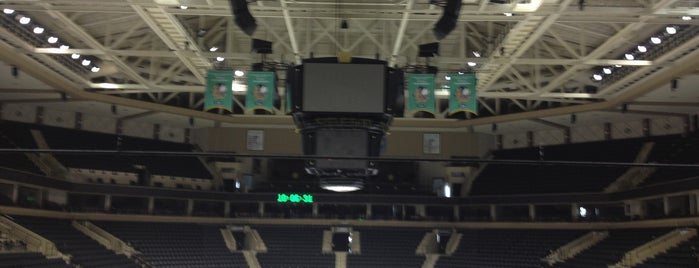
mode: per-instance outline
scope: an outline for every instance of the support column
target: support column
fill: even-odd
[[[690,201],[690,215],[691,215],[695,216],[699,214],[699,193],[693,193],[692,195],[691,193],[689,197]]]
[[[454,205],[453,208],[453,218],[455,221],[459,221],[461,220],[460,215],[460,210],[458,205]]]
[[[491,221],[497,221],[497,209],[495,205],[493,204],[491,204],[490,207],[490,217]]]
[[[426,218],[426,210],[425,205],[415,205],[416,215],[420,218]]]
[[[104,211],[107,212],[111,211],[112,196],[110,194],[106,194],[105,196],[104,194]]]
[[[365,218],[367,219],[371,219],[372,217],[372,206],[369,202],[369,204],[366,204],[366,209]]]
[[[260,217],[263,217],[265,212],[264,206],[264,202],[258,202],[258,213]]]
[[[529,218],[531,221],[535,221],[536,219],[536,208],[534,204],[528,204],[529,214]]]
[[[574,203],[575,204],[571,204],[571,219],[574,221],[578,221],[579,219],[579,205]]]
[[[40,188],[38,189],[37,190],[36,199],[35,201],[37,205],[39,208],[43,208],[44,201],[45,197],[46,194],[47,196],[47,190],[45,189]]]
[[[670,207],[669,200],[668,196],[663,196],[662,201],[663,199],[663,211],[665,216],[668,216],[670,213]]]
[[[153,214],[154,208],[154,197],[148,197],[148,203],[147,210],[148,214]]]
[[[194,200],[192,199],[188,199],[187,202],[186,215],[188,216],[192,216],[193,211],[194,207]]]
[[[230,217],[230,209],[231,205],[230,201],[225,201],[224,204],[224,217]]]
[[[318,216],[318,205],[317,203],[313,203],[312,206],[312,216],[315,218],[319,217]]]
[[[12,200],[13,204],[17,204],[18,203],[19,191],[19,185],[17,184],[13,184],[12,196]]]

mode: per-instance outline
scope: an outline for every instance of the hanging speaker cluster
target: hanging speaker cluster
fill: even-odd
[[[256,21],[250,12],[248,8],[248,4],[246,0],[230,0],[231,7],[235,23],[245,33],[250,36],[252,36],[257,27]]]
[[[462,4],[461,0],[447,0],[443,8],[443,13],[441,18],[437,22],[433,30],[435,37],[440,40],[447,36],[450,32],[454,30],[459,17],[460,11]]]

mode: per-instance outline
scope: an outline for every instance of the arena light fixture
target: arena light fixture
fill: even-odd
[[[612,72],[611,68],[607,67],[604,67],[602,70],[604,74],[608,74],[607,75],[612,73]]]
[[[513,13],[507,12],[502,14],[506,15],[505,16],[509,17],[513,16]]]
[[[20,24],[21,24],[25,25],[30,23],[31,22],[31,18],[24,16],[22,16],[19,20]]]
[[[36,26],[33,30],[33,32],[36,34],[41,34],[46,30],[42,27],[37,26],[37,28]]]
[[[319,182],[320,188],[330,191],[337,192],[350,192],[357,191],[363,189],[364,185],[363,181],[358,178],[336,177],[330,178],[320,178]]]
[[[74,53],[71,55],[72,60],[73,59],[78,59],[80,58],[80,54]]]
[[[475,62],[467,62],[467,64],[468,66],[473,67],[477,65],[477,63]]]
[[[84,66],[89,66],[91,63],[92,62],[88,59],[85,59],[80,63]]]
[[[451,79],[452,78],[448,75],[445,75],[444,79],[445,77],[445,80],[450,81]]]
[[[627,53],[626,53],[624,57],[625,57],[626,60],[634,60],[635,58],[633,54]]]
[[[66,45],[60,45],[59,49],[64,50],[66,50],[70,48],[70,46]]]
[[[673,26],[667,26],[666,28],[666,32],[671,35],[673,35],[677,33],[677,28],[676,28]]]
[[[53,44],[57,42],[58,40],[58,38],[54,36],[50,36],[47,40],[49,44],[50,43]]]
[[[594,74],[592,78],[593,78],[593,80],[597,81],[601,81],[603,77],[602,76],[601,74]]]
[[[9,14],[13,14],[15,11],[15,10],[7,8],[5,8],[4,10],[3,8],[3,13],[6,14],[11,15]]]
[[[682,16],[681,19],[685,21],[689,21],[693,19],[692,18],[691,16]]]
[[[472,52],[475,57],[480,58],[481,56],[481,55],[478,51],[474,51]]]
[[[234,74],[236,75],[234,76],[240,77],[244,76],[244,72],[241,70],[235,70]]]
[[[643,45],[639,45],[638,47],[637,45],[637,50],[642,53],[648,52],[647,51],[647,47]]]
[[[91,71],[95,73],[100,71],[100,68],[96,66],[93,66],[91,69]]]
[[[180,7],[179,8],[183,10],[189,9],[188,8],[188,6],[186,5],[180,5]]]
[[[218,47],[214,46],[209,49],[210,52],[214,52],[218,50]]]
[[[651,43],[656,44],[660,44],[662,42],[661,38],[657,37],[651,37],[650,39]]]
[[[226,59],[223,57],[216,57],[216,61],[221,62],[222,62]]]

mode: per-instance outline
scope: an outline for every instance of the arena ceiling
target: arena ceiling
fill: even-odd
[[[456,29],[440,42],[440,55],[427,59],[417,57],[419,44],[436,42],[432,29],[442,13],[440,3],[430,4],[429,0],[363,0],[341,1],[304,0],[254,1],[248,6],[258,25],[252,37],[245,34],[234,24],[229,2],[222,0],[56,0],[52,1],[14,0],[0,2],[0,8],[15,10],[11,15],[4,11],[0,39],[0,102],[48,106],[59,109],[108,114],[112,105],[118,106],[124,120],[143,120],[192,127],[190,118],[197,118],[195,126],[211,126],[218,121],[224,126],[247,125],[292,127],[292,120],[280,110],[274,115],[223,114],[202,112],[206,69],[225,68],[246,71],[263,58],[251,51],[251,38],[272,40],[274,53],[264,59],[280,65],[298,63],[302,58],[335,56],[338,51],[350,51],[354,57],[379,58],[399,67],[429,64],[438,67],[437,84],[445,84],[448,74],[463,71],[477,71],[480,115],[467,118],[449,118],[442,114],[433,119],[400,117],[392,123],[397,128],[490,132],[492,123],[498,123],[500,131],[558,127],[569,125],[570,114],[576,113],[579,122],[611,122],[627,120],[631,117],[688,116],[699,110],[699,74],[699,0],[538,0],[518,1],[464,0]],[[37,24],[46,30],[41,35],[31,32]],[[18,23],[22,16],[32,18],[28,25]],[[55,45],[47,42],[49,35],[59,38]],[[651,43],[651,37],[661,38],[660,44]],[[80,64],[86,58],[92,60],[87,67]],[[676,34],[669,33],[667,27],[675,28]],[[82,57],[77,60],[70,58],[74,53]],[[13,66],[19,69],[17,77],[12,71]],[[60,43],[70,46],[61,50]]]

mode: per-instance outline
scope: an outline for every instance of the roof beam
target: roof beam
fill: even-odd
[[[301,64],[301,56],[299,52],[299,48],[295,34],[294,28],[288,6],[287,5],[286,0],[280,0],[280,4],[282,9],[282,13],[289,36],[289,40],[291,44],[293,55],[294,53],[294,59],[296,64]]]
[[[396,63],[398,55],[401,49],[401,47],[407,26],[410,15],[409,11],[413,9],[414,0],[407,0],[407,4],[403,13],[401,21],[394,44],[393,48],[388,65],[392,66]]]

